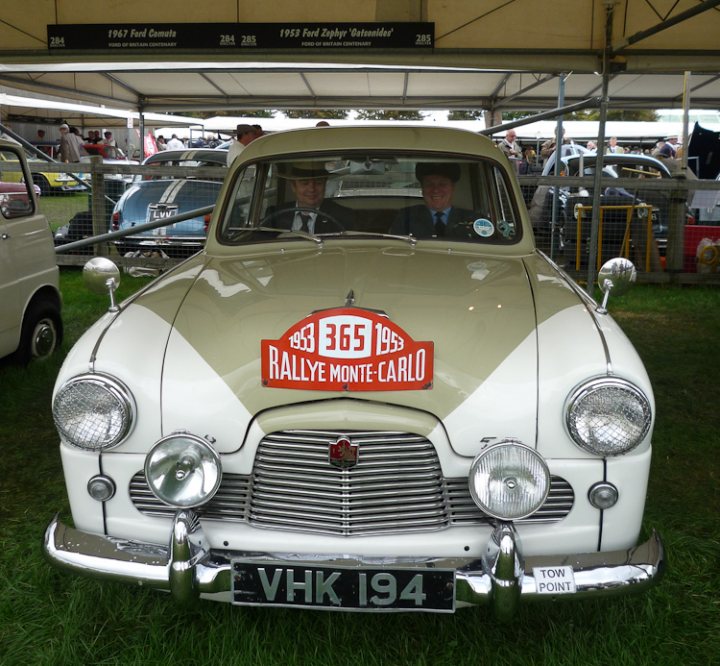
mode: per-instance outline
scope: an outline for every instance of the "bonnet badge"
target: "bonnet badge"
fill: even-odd
[[[358,453],[359,449],[358,445],[353,444],[349,438],[345,436],[340,436],[334,443],[330,443],[329,448],[329,461],[332,466],[342,469],[348,469],[354,467],[358,461]]]

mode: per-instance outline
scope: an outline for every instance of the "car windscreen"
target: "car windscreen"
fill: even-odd
[[[434,156],[344,152],[303,158],[269,160],[252,164],[235,174],[228,204],[224,207],[218,233],[219,241],[226,243],[259,242],[304,235],[353,237],[368,234],[406,236],[423,239],[495,244],[514,244],[520,239],[522,227],[506,172],[492,160]]]

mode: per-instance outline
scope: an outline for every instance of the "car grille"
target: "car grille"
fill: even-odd
[[[443,478],[437,454],[431,442],[421,436],[397,432],[358,432],[304,431],[294,430],[274,433],[264,438],[257,451],[252,476],[224,473],[218,492],[210,502],[197,510],[201,518],[245,522],[256,527],[343,536],[354,536],[429,531],[455,526],[484,524],[490,521],[474,503],[469,492],[467,478]],[[553,476],[547,501],[535,515],[517,522],[556,522],[563,519],[572,509],[575,494],[565,479]],[[130,497],[136,508],[146,515],[172,516],[175,510],[156,499],[148,486],[143,472],[138,472],[130,482]],[[357,465],[348,469],[338,469],[328,463],[329,445],[342,435],[349,436],[359,451]]]

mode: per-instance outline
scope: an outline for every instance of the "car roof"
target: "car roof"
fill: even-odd
[[[144,160],[143,164],[151,164],[156,162],[173,161],[196,161],[215,162],[222,165],[226,164],[228,151],[223,149],[198,148],[196,149],[184,149],[160,151],[148,157]]]
[[[234,164],[281,155],[308,155],[332,151],[367,151],[397,152],[408,151],[412,152],[465,155],[470,157],[485,156],[498,160],[498,150],[490,139],[477,133],[465,130],[434,127],[413,127],[400,125],[378,127],[361,126],[345,127],[321,127],[275,132],[261,137],[248,144]]]
[[[604,165],[621,165],[624,163],[629,163],[639,165],[644,165],[656,169],[666,175],[671,176],[669,168],[661,161],[649,155],[630,153],[607,154],[603,155],[603,161]],[[595,160],[597,156],[597,152],[594,152],[582,155],[574,155],[563,158],[564,162],[578,161],[581,157],[587,161]]]

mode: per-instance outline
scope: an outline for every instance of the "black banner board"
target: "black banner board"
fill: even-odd
[[[434,22],[388,22],[384,23],[204,23],[110,24],[64,24],[47,26],[48,47],[51,51],[188,50],[275,50],[296,49],[426,49],[434,47]]]

